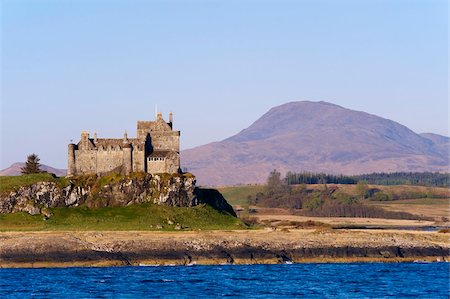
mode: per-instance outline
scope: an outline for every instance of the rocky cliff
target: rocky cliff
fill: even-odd
[[[0,213],[26,212],[33,215],[40,214],[50,217],[51,213],[49,208],[85,205],[89,207],[124,206],[149,202],[161,205],[184,207],[190,207],[204,203],[209,204],[217,209],[222,210],[234,215],[234,211],[222,197],[215,194],[211,195],[195,188],[196,179],[192,174],[174,175],[164,174],[160,175],[138,174],[131,176],[112,175],[103,177],[89,176],[74,177],[69,180],[49,181],[38,182],[31,185],[19,187],[14,190],[0,195]]]

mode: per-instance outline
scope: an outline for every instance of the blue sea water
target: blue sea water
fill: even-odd
[[[445,263],[420,264],[416,263],[348,263],[346,264],[303,264],[281,265],[233,265],[215,266],[129,267],[89,268],[52,268],[30,269],[0,269],[0,298],[193,298],[239,297],[250,298],[370,298],[449,298],[449,264]]]

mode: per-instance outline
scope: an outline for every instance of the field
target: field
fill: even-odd
[[[208,206],[203,205],[191,208],[172,207],[168,207],[151,204],[144,204],[125,207],[110,207],[94,209],[89,209],[85,207],[57,208],[50,209],[53,214],[48,220],[44,220],[42,215],[37,215],[33,216],[25,213],[0,214],[0,231],[51,231],[70,230],[75,231],[98,230],[116,231],[137,230],[141,231],[154,230],[176,230],[177,223],[181,225],[181,230],[206,230],[229,229],[242,229],[246,227],[240,220],[226,214],[221,213]]]
[[[407,195],[426,195],[428,198],[406,199],[387,201],[376,201],[364,200],[363,203],[368,205],[377,206],[390,211],[397,211],[410,213],[416,215],[434,218],[435,221],[403,220],[391,219],[357,218],[329,217],[310,217],[293,215],[286,209],[272,209],[260,207],[251,207],[258,212],[254,214],[248,214],[245,212],[248,207],[247,196],[254,196],[259,192],[264,190],[264,186],[252,185],[245,186],[225,187],[218,189],[235,209],[242,210],[241,216],[248,216],[255,217],[261,221],[269,222],[284,221],[294,221],[301,222],[312,220],[338,226],[356,226],[360,225],[369,226],[405,226],[409,227],[433,225],[437,223],[442,225],[449,222],[445,218],[450,218],[450,196],[448,188],[429,187],[405,185],[397,186],[387,186],[369,185],[368,188],[376,188],[388,193],[406,196]],[[356,194],[356,185],[340,185],[330,184],[326,187],[336,187],[341,191],[351,195]],[[307,190],[319,190],[325,187],[322,185],[307,185]]]
[[[387,202],[369,202],[369,204],[381,207],[388,210],[395,211],[400,211],[407,212],[412,214],[432,217],[438,219],[443,217],[450,218],[450,199],[436,199],[425,198],[421,199],[399,200]]]
[[[262,185],[245,185],[247,186],[224,187],[217,189],[224,197],[233,207],[240,206],[248,206],[247,199],[248,196],[255,196],[259,192],[263,192],[264,188]]]

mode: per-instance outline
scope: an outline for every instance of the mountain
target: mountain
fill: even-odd
[[[284,173],[288,171],[298,172],[309,171],[341,174],[358,174],[374,172],[411,171],[449,171],[449,138],[434,134],[417,134],[399,123],[363,112],[355,111],[325,102],[300,101],[288,103],[271,109],[249,127],[237,134],[220,142],[215,142],[183,151],[181,154],[183,166],[196,175],[199,184],[217,186],[256,183],[264,182],[271,170],[276,169]]]
[[[9,167],[0,171],[0,176],[14,176],[21,175],[21,170],[25,165],[25,163],[21,162],[16,162]],[[65,176],[68,170],[64,169],[57,169],[47,165],[41,164],[41,170],[51,173],[53,173],[58,176]]]
[[[431,141],[436,147],[441,154],[448,157],[449,156],[450,142],[450,138],[448,137],[432,133],[423,133],[419,135]]]

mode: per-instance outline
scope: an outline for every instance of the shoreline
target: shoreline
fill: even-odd
[[[250,263],[246,260],[237,259],[233,264],[209,262],[208,260],[196,262],[191,264],[185,264],[179,263],[179,260],[174,260],[170,261],[166,260],[158,264],[142,262],[138,264],[126,265],[114,262],[109,263],[105,262],[92,263],[72,262],[67,263],[59,262],[18,263],[8,263],[0,265],[0,269],[30,269],[53,268],[85,268],[92,267],[96,268],[105,267],[170,267],[175,266],[180,267],[203,266],[215,266],[224,265],[228,266],[239,265],[263,265],[286,264],[328,264],[351,263],[385,263],[389,264],[404,263],[411,263],[415,262],[428,264],[429,263],[450,263],[449,259],[443,260],[437,260],[436,257],[398,258],[383,259],[381,258],[344,258],[310,258],[290,263],[281,263],[270,260],[254,263]]]
[[[251,230],[229,231],[140,232],[134,231],[76,231],[0,232],[0,268],[82,267],[132,266],[205,265],[239,264],[324,263],[365,262],[412,262],[416,260],[430,262],[450,262],[450,241],[447,234],[434,232],[387,230],[351,230],[297,229],[285,231]]]

